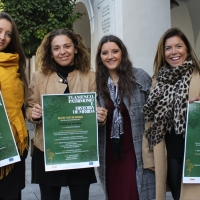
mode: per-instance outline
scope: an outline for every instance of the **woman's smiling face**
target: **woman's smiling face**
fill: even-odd
[[[114,42],[107,42],[103,44],[101,50],[101,56],[100,54],[102,62],[107,69],[107,70],[111,72],[112,71],[116,71],[117,68],[120,64],[122,60],[122,52],[118,45]]]
[[[61,66],[65,67],[68,66],[73,65],[74,61],[74,57],[77,52],[76,48],[75,48],[74,44],[70,38],[68,36],[64,35],[57,35],[59,36],[55,36],[51,43],[51,48],[52,56],[55,61],[56,62]]]
[[[1,20],[0,18],[0,52],[4,50],[9,44],[11,40],[12,30],[12,24],[6,19],[2,18]]]
[[[185,44],[181,38],[177,36],[173,36],[173,37],[168,38],[165,43],[165,50],[164,48],[165,54],[165,59],[168,64],[172,67],[176,67],[183,64],[187,58],[188,54],[187,52],[187,48]]]

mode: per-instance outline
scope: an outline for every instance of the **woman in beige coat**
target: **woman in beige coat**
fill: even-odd
[[[164,33],[159,42],[157,51],[154,62],[154,72],[151,92],[144,107],[145,120],[146,122],[145,133],[143,139],[143,156],[144,168],[155,170],[156,178],[156,200],[164,200],[166,195],[166,183],[167,183],[172,193],[174,200],[197,200],[200,196],[200,184],[182,184],[182,176],[185,138],[184,140],[186,122],[187,104],[188,100],[192,101],[200,99],[200,64],[186,36],[177,28],[171,28]]]
[[[39,184],[41,193],[41,200],[60,200],[60,191],[62,186],[69,186],[71,198],[73,200],[88,200],[89,196],[89,190],[90,184],[95,183],[96,179],[94,171],[94,168],[87,168],[46,172],[45,173],[44,162],[44,148],[43,141],[41,95],[44,94],[80,93],[89,92],[96,92],[95,74],[90,69],[90,61],[86,46],[83,43],[83,41],[79,34],[77,34],[72,31],[65,29],[59,29],[53,31],[46,36],[39,48],[37,52],[38,64],[40,68],[40,71],[34,73],[29,88],[29,94],[27,102],[26,114],[29,121],[36,124],[34,134],[34,148],[32,158],[32,183],[36,183]],[[97,118],[100,122],[104,121],[105,117],[101,119]]]

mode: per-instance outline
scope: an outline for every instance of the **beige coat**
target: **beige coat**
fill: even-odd
[[[166,187],[167,167],[166,150],[165,146],[165,142],[164,140],[155,146],[154,145],[153,151],[149,151],[149,147],[147,139],[144,135],[143,137],[143,142],[142,146],[143,154],[143,159],[144,167],[145,169],[153,167],[155,167],[156,181],[156,200],[165,200],[166,198],[166,191],[167,185]],[[199,200],[200,198],[200,184],[182,184],[180,200]],[[200,74],[198,73],[193,73],[192,76],[189,89],[189,99],[193,98],[194,97],[200,97]],[[149,129],[148,128],[151,124],[151,122],[149,122],[145,124],[145,129]],[[152,83],[152,87],[151,89],[156,86],[156,82],[155,79]]]
[[[34,132],[34,145],[42,151],[44,151],[43,139],[42,122],[40,121],[34,121],[31,116],[32,111],[32,107],[36,104],[42,105],[42,94],[63,94],[66,88],[66,84],[60,83],[60,77],[55,72],[47,76],[42,73],[37,71],[33,75],[29,88],[29,94],[28,99],[26,103],[26,114],[27,118],[31,123],[35,123],[36,125]],[[74,72],[69,73],[69,74],[67,79],[70,92],[71,93],[95,92],[96,90],[95,73],[91,71],[87,73],[84,73],[84,74],[77,70],[72,71]]]

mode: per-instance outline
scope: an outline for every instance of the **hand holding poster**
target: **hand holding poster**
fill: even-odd
[[[5,108],[1,92],[0,93],[0,120],[1,118],[0,125],[0,167],[14,163],[20,161],[20,158],[16,145],[12,132],[8,118]]]
[[[82,168],[99,166],[98,154],[97,135],[97,127],[96,104],[96,93],[91,93],[62,94],[54,95],[43,95],[43,128],[44,138],[45,160],[45,170],[49,171]]]
[[[185,151],[183,169],[183,183],[200,183],[200,102],[195,102],[193,103],[188,103],[187,123],[185,141]]]

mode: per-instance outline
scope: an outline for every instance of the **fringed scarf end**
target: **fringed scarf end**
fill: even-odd
[[[0,167],[0,181],[2,179],[10,173],[13,168],[13,164],[11,164],[6,166]]]
[[[18,141],[17,146],[19,150],[20,155],[22,156],[25,149],[28,150],[29,148],[29,144],[28,137],[24,138],[24,139],[23,143],[19,142]]]

